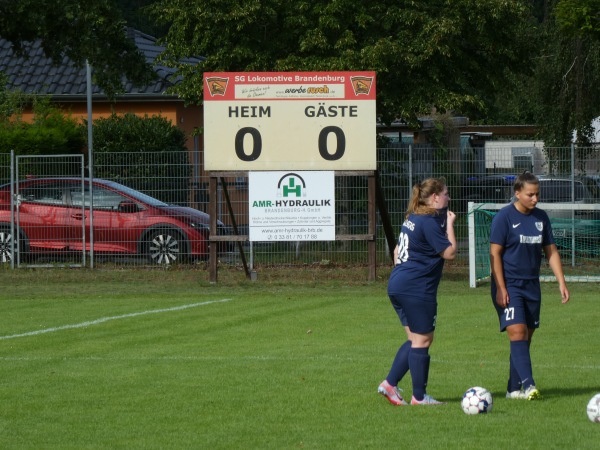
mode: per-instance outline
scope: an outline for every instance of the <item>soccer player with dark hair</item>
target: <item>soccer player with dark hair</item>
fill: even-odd
[[[506,331],[510,342],[510,368],[506,398],[534,400],[542,396],[534,383],[530,353],[530,346],[534,331],[539,327],[541,306],[540,269],[543,252],[557,280],[563,304],[569,301],[569,292],[566,285],[560,256],[554,241],[550,221],[546,212],[536,207],[539,200],[539,179],[528,171],[516,178],[514,185],[514,201],[497,212],[492,221],[490,236],[490,257],[492,277],[491,290],[491,297],[499,318],[501,332]]]
[[[428,178],[414,186],[408,209],[394,253],[395,264],[388,283],[388,296],[407,334],[408,338],[398,350],[386,379],[379,385],[378,390],[392,405],[407,405],[397,385],[406,373],[410,371],[412,382],[412,405],[435,405],[441,403],[426,393],[430,361],[429,348],[432,344],[437,316],[437,292],[445,260],[455,259],[457,246],[454,228],[455,214],[447,209],[450,198],[445,180],[441,178]]]

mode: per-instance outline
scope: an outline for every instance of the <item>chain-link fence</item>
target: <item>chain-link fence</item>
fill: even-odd
[[[209,212],[209,180],[191,160],[187,152],[159,153],[103,153],[94,156],[93,176],[108,182],[98,181],[92,188],[93,196],[89,195],[89,184],[80,196],[66,179],[81,179],[77,168],[59,170],[45,158],[30,159],[18,169],[20,190],[36,180],[60,179],[61,198],[51,205],[38,185],[38,193],[17,199],[13,212],[28,207],[28,215],[20,214],[19,237],[25,244],[19,250],[27,263],[68,263],[73,250],[85,248],[97,264],[193,264],[208,259],[208,217],[201,212]],[[485,146],[443,149],[425,145],[397,143],[378,149],[378,178],[394,232],[398,232],[403,220],[413,184],[427,177],[446,177],[451,198],[450,207],[457,215],[456,231],[460,253],[453,264],[468,266],[468,202],[507,202],[511,199],[514,177],[525,170],[529,170],[552,182],[541,194],[551,201],[573,203],[600,203],[600,151],[596,148],[542,148],[537,142],[511,143],[488,142]],[[258,242],[242,242],[245,258],[254,265],[367,264],[367,241],[344,240],[340,241]],[[336,234],[364,235],[368,233],[368,176],[355,176],[337,172],[335,180]],[[220,177],[216,197],[220,234],[248,235],[248,177]],[[3,263],[10,262],[7,235],[11,221],[10,194],[11,168],[10,155],[0,155],[0,227]],[[377,220],[377,262],[383,264],[392,262],[379,214]],[[219,247],[221,264],[241,265],[242,261],[237,245],[224,243]],[[32,249],[27,221],[35,221],[39,230],[48,230],[43,245]],[[598,271],[600,257],[592,252],[585,260],[586,270]],[[84,233],[71,230],[57,231],[59,216],[65,216],[64,227],[84,227]],[[94,208],[94,217],[76,215],[81,208]],[[572,253],[565,250],[564,257],[568,266]],[[598,239],[598,234],[592,234],[589,239]]]

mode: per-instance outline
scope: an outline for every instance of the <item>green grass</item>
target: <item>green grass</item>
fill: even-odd
[[[596,449],[600,440],[600,426],[588,421],[585,410],[588,399],[600,391],[598,329],[598,284],[571,284],[572,302],[561,306],[556,284],[543,284],[542,325],[535,337],[532,352],[535,380],[545,398],[537,403],[504,399],[508,366],[508,338],[497,331],[497,321],[487,286],[470,290],[466,275],[449,269],[440,287],[438,326],[433,347],[428,393],[449,403],[438,407],[393,407],[376,392],[404,335],[386,296],[387,271],[379,269],[377,282],[368,283],[366,268],[306,267],[301,270],[259,269],[257,282],[246,281],[239,269],[220,269],[218,284],[209,283],[206,271],[138,271],[36,270],[2,271],[2,298],[0,308],[0,449],[154,449],[199,448],[306,449],[463,448]],[[494,409],[489,415],[467,416],[460,409],[460,398],[466,387],[482,385],[494,394]],[[409,375],[400,385],[409,398],[411,392]],[[177,307],[221,300],[226,301],[170,310]]]

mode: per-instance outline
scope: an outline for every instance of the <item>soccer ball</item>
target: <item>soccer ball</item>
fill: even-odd
[[[486,389],[482,387],[470,387],[463,395],[461,405],[464,412],[469,415],[473,415],[491,412],[493,404],[492,394]]]
[[[600,423],[600,393],[592,397],[589,402],[587,406],[587,413],[589,420],[596,423]]]

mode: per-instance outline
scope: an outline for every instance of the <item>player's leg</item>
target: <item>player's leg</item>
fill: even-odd
[[[530,356],[532,337],[535,331],[539,326],[540,322],[541,302],[541,293],[540,282],[537,280],[530,280],[526,282],[524,299],[525,319],[527,330],[527,348]],[[524,387],[525,397],[529,400],[534,400],[540,398],[541,394],[537,388],[533,379],[533,372],[532,374],[531,383],[528,387],[524,382]],[[529,357],[530,365],[532,367],[531,357]]]
[[[532,384],[533,375],[532,377],[531,362],[529,352],[529,343],[528,330],[526,323],[524,301],[522,294],[522,290],[515,286],[511,281],[507,280],[507,289],[509,294],[510,302],[506,308],[500,307],[495,300],[495,287],[493,284],[491,293],[493,303],[498,315],[501,333],[506,331],[510,342],[509,375],[507,386],[507,398],[521,399],[525,398],[524,388]],[[527,386],[522,385],[527,382]]]
[[[424,400],[426,393],[426,389],[428,378],[430,362],[429,348],[433,340],[434,333],[419,334],[413,332],[412,346],[410,350],[409,359],[409,365],[411,374],[413,389],[413,401],[420,402]]]
[[[518,374],[521,386],[525,390],[530,386],[535,384],[533,378],[529,346],[528,332],[527,327],[523,324],[516,324],[507,327],[507,331],[510,343],[510,347],[511,359],[513,363],[514,369]]]
[[[399,299],[394,296],[389,296],[392,304],[405,330],[408,339],[401,345],[396,354],[389,372],[385,380],[381,382],[378,388],[378,392],[382,395],[387,398],[390,403],[397,406],[402,405],[407,405],[401,394],[401,390],[397,386],[399,382],[409,370],[408,357],[411,346],[411,335],[407,320],[400,303]]]
[[[410,329],[406,325],[405,330],[407,335],[407,339],[400,347],[397,352],[387,377],[385,378],[391,386],[396,386],[409,370],[409,364],[408,360],[412,342],[410,338]]]
[[[507,384],[507,393],[505,397],[515,399],[524,398],[524,393],[521,388],[520,378],[513,361],[512,354],[509,357],[509,378]]]
[[[524,398],[524,394],[521,388],[519,373],[516,370],[512,356],[509,352],[509,375],[507,385],[507,392],[506,397],[515,399],[518,398]],[[495,281],[492,276],[491,285],[491,289],[490,291],[492,303],[497,313],[500,327],[500,332],[506,331],[506,321],[508,313],[506,309],[500,306],[496,303],[497,289]]]
[[[416,405],[430,405],[443,403],[436,400],[426,393],[430,363],[429,349],[433,341],[437,315],[437,302],[434,300],[416,299],[412,298],[405,309],[410,329],[412,345],[410,350],[408,362],[412,380],[413,394],[411,404]]]
[[[539,303],[531,305],[531,301],[536,299],[535,290],[524,281],[507,284],[510,301],[508,307],[504,309],[500,325],[505,328],[509,338],[512,367],[511,368],[511,389],[515,385],[513,377],[517,374],[520,385],[519,393],[524,393],[512,398],[525,398],[532,400],[540,397],[539,391],[536,389],[533,375],[530,351],[530,343],[534,328],[539,322]]]

